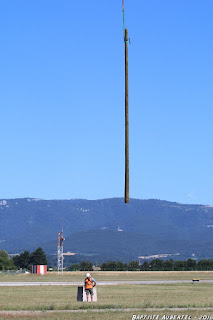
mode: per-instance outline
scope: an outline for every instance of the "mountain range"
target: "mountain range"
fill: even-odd
[[[125,204],[122,198],[95,200],[74,199],[68,200],[45,200],[33,198],[26,198],[22,199],[0,199],[0,249],[6,250],[11,254],[19,253],[25,250],[33,251],[40,245],[49,256],[57,253],[57,234],[61,229],[61,219],[63,219],[64,245],[64,252],[71,252],[76,254],[75,258],[90,260],[96,263],[111,260],[120,260],[124,261],[137,260],[139,256],[146,256],[162,254],[171,254],[170,258],[179,259],[185,259],[191,257],[200,258],[213,258],[213,207],[206,205],[192,205],[153,199],[146,200],[130,199],[130,204]]]

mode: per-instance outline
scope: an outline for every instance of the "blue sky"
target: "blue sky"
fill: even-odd
[[[2,0],[0,4],[1,74],[0,78],[1,142],[1,169],[0,198],[34,197],[48,199],[69,199],[74,198],[95,199],[124,196],[124,50],[122,20],[122,0],[94,1],[16,0],[10,1]],[[213,205],[213,125],[213,58],[213,0],[146,0],[125,1],[125,16],[131,42],[129,49],[130,157],[130,197],[144,199],[152,198],[187,203],[197,203]]]

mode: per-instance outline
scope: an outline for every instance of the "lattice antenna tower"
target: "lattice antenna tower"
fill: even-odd
[[[58,232],[57,245],[57,261],[58,269],[58,273],[63,273],[63,241],[65,240],[63,234],[63,219],[61,219],[61,232]]]

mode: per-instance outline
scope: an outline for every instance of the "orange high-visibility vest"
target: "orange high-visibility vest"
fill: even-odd
[[[90,278],[86,278],[85,281],[85,289],[89,289],[93,288],[93,282],[91,276]]]

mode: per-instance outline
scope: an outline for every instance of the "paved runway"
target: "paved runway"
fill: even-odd
[[[192,283],[192,280],[159,280],[155,281],[97,281],[97,285],[126,285],[124,284],[133,285],[146,285],[163,284],[167,284],[188,283]],[[85,284],[82,282],[0,282],[0,286],[41,286],[39,285],[46,286],[82,286]],[[200,280],[199,283],[213,283],[213,280]]]

